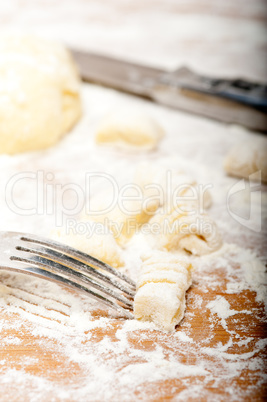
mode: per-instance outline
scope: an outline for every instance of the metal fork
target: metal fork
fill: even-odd
[[[68,246],[55,241],[30,234],[15,232],[0,232],[0,269],[32,275],[55,282],[62,284],[68,287],[77,289],[104,305],[115,310],[123,317],[132,319],[133,299],[135,294],[136,286],[132,280],[122,273],[103,262],[87,254]]]

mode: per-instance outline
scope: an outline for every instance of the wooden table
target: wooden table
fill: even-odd
[[[187,307],[184,319],[173,335],[144,328],[125,331],[125,321],[108,318],[107,312],[93,312],[85,319],[87,301],[69,292],[69,306],[60,301],[60,290],[56,292],[57,303],[55,309],[50,306],[51,294],[47,294],[45,284],[33,282],[19,284],[15,278],[0,273],[0,401],[128,401],[140,400],[147,401],[186,400],[205,401],[263,401],[266,396],[266,383],[263,378],[264,364],[264,306],[255,300],[256,292],[247,289],[229,293],[227,287],[229,280],[234,281],[235,272],[240,276],[241,265],[229,256],[222,261],[220,255],[213,265],[208,262],[195,271],[193,284],[187,293]],[[186,64],[205,74],[241,75],[250,78],[262,80],[266,79],[264,39],[266,16],[264,1],[187,1],[124,2],[119,0],[112,2],[85,1],[36,3],[32,0],[25,3],[12,1],[0,6],[0,29],[23,28],[44,36],[62,40],[69,45],[169,68]],[[152,155],[151,160],[165,155],[198,162],[200,177],[203,167],[214,186],[214,206],[210,213],[219,222],[224,241],[255,250],[262,258],[264,253],[263,234],[241,229],[236,222],[231,221],[216,193],[222,187],[227,190],[235,181],[225,177],[221,168],[223,156],[236,140],[246,140],[251,134],[176,112],[170,111],[100,88],[87,86],[85,90],[84,122],[55,149],[39,154],[31,154],[1,162],[6,164],[1,173],[0,219],[3,230],[40,231],[48,235],[52,217],[16,217],[7,208],[3,194],[8,176],[21,171],[53,171],[59,183],[73,182],[82,183],[84,170],[92,168],[90,160],[94,160],[96,169],[100,169],[93,151],[88,159],[90,149],[94,149],[89,137],[97,120],[109,108],[119,101],[139,106],[159,117],[166,126],[167,137],[158,154]],[[209,303],[216,300],[228,301],[232,314],[225,320],[211,310]],[[119,170],[123,171],[124,156],[107,159]],[[75,310],[77,300],[84,300],[84,309],[80,312]],[[30,291],[36,294],[35,304],[29,305]],[[57,330],[50,329],[49,320],[57,326]],[[132,381],[126,373],[132,373]]]
[[[142,363],[143,359],[133,358],[131,354],[133,350],[153,351],[157,346],[161,346],[165,356],[175,354],[180,363],[185,367],[197,365],[201,363],[218,373],[213,380],[206,380],[205,385],[199,388],[206,376],[200,375],[191,375],[164,380],[153,381],[153,373],[151,384],[147,383],[142,384],[135,388],[127,386],[123,389],[113,389],[113,383],[108,384],[111,390],[111,400],[124,400],[131,393],[131,400],[145,400],[166,401],[193,387],[201,390],[201,394],[185,394],[185,400],[222,400],[263,401],[266,394],[266,384],[261,384],[261,378],[263,367],[256,371],[245,365],[238,375],[231,378],[228,372],[222,374],[228,364],[220,363],[220,358],[203,353],[203,347],[216,348],[219,342],[225,346],[231,337],[234,344],[227,349],[228,358],[230,371],[232,365],[244,361],[244,353],[249,354],[254,351],[256,343],[264,337],[264,326],[262,321],[264,314],[263,308],[255,302],[255,293],[248,291],[244,291],[237,295],[225,293],[223,268],[215,277],[219,282],[217,287],[204,292],[201,283],[201,274],[196,277],[193,285],[187,293],[187,308],[185,317],[181,325],[177,328],[177,332],[184,331],[190,339],[190,343],[181,342],[177,336],[149,330],[138,330],[128,333],[129,353],[126,360],[132,364]],[[35,325],[26,320],[17,328],[12,328],[16,322],[21,322],[21,318],[16,313],[1,311],[1,319],[10,324],[10,328],[6,327],[1,332],[0,354],[4,370],[18,370],[34,377],[22,377],[25,382],[21,383],[10,374],[10,380],[1,384],[1,400],[15,401],[40,400],[61,400],[59,392],[66,391],[66,400],[80,400],[80,394],[75,389],[84,387],[84,381],[90,381],[90,371],[84,369],[83,365],[69,360],[64,353],[59,341],[54,341],[48,338],[32,335]],[[211,317],[211,312],[206,306],[209,302],[219,296],[223,296],[230,304],[232,309],[253,311],[253,314],[240,313],[227,319],[227,329],[224,328],[220,319]],[[96,328],[87,332],[88,340],[83,342],[93,345],[107,337],[113,342],[117,342],[116,333],[121,327],[123,323],[119,320],[113,320],[109,328]],[[114,366],[115,358],[118,362],[117,371],[122,370],[124,365],[121,356],[108,356]],[[46,389],[41,388],[38,393],[38,377],[48,380],[49,385]],[[19,340],[18,344],[6,344],[4,339],[9,339],[14,336]],[[93,395],[88,394],[88,400],[101,400],[103,393]],[[251,337],[251,342],[238,347],[238,342]],[[259,358],[265,357],[262,349],[253,356]],[[200,297],[203,301],[199,307],[196,302]],[[101,311],[99,316],[105,316],[105,312]],[[246,362],[253,360],[249,357]]]

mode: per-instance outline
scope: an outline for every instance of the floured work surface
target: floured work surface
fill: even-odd
[[[1,230],[20,230],[48,236],[57,219],[69,224],[75,222],[76,215],[67,211],[75,200],[73,194],[55,193],[55,210],[42,209],[33,214],[19,213],[12,204],[12,197],[19,202],[19,208],[24,211],[37,205],[36,184],[38,182],[48,203],[55,188],[73,183],[81,187],[86,197],[85,172],[106,172],[123,185],[139,163],[145,161],[170,163],[172,167],[181,167],[203,184],[209,184],[214,203],[209,212],[218,225],[224,241],[222,249],[208,256],[194,257],[196,269],[193,275],[193,284],[187,293],[187,306],[184,319],[174,333],[168,334],[156,330],[152,324],[121,320],[109,317],[107,312],[96,310],[89,299],[47,282],[4,272],[0,273],[0,391],[2,400],[31,400],[136,400],[165,400],[170,397],[176,400],[262,400],[264,396],[264,309],[264,229],[260,213],[261,200],[267,198],[263,187],[253,187],[254,197],[247,186],[234,188],[240,180],[226,177],[221,164],[225,154],[234,141],[245,141],[255,135],[237,127],[228,127],[196,117],[173,111],[108,90],[86,85],[83,90],[84,104],[84,118],[76,128],[55,147],[43,152],[27,154],[13,157],[1,156],[1,193],[7,192],[7,203],[2,197],[0,201]],[[117,102],[127,102],[130,107],[137,105],[158,118],[167,133],[157,152],[139,154],[118,152],[100,148],[94,144],[94,133],[100,118]],[[143,243],[133,242],[124,253],[127,272],[136,279]],[[18,180],[10,193],[10,179],[23,172],[22,183]],[[92,191],[97,192],[102,184],[95,181]],[[262,216],[266,213],[262,204]],[[66,203],[62,206],[62,197]]]

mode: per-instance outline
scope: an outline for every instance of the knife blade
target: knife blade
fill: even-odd
[[[186,67],[182,67],[174,71],[170,71],[129,62],[89,52],[84,52],[72,49],[71,51],[78,66],[83,80],[110,87],[136,95],[144,97],[163,105],[188,112],[200,115],[227,123],[243,125],[250,129],[267,132],[267,85],[263,83],[255,83],[240,78],[232,79],[217,78],[204,76],[198,74]]]

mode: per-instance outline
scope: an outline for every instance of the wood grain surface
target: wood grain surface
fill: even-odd
[[[233,356],[233,361],[239,361],[234,357],[249,354],[254,351],[256,343],[266,336],[263,320],[264,314],[263,306],[258,304],[255,300],[255,293],[247,290],[237,294],[226,294],[225,287],[226,279],[222,269],[216,276],[219,285],[214,289],[203,289],[198,282],[202,274],[196,275],[194,282],[187,294],[187,307],[185,317],[175,331],[185,331],[193,342],[188,349],[180,349],[181,345],[173,341],[173,335],[164,334],[159,331],[133,331],[128,334],[129,350],[129,361],[132,365],[138,363],[138,359],[131,357],[131,348],[149,351],[153,351],[157,346],[161,346],[166,354],[175,353],[181,363],[187,366],[198,364],[199,345],[214,348],[219,343],[226,345],[232,332],[234,340],[246,339],[251,338],[251,342],[240,347],[234,342],[232,347],[227,349],[227,353]],[[46,379],[54,385],[63,389],[71,384],[78,387],[90,377],[90,373],[84,371],[83,366],[69,360],[64,353],[59,342],[32,334],[33,327],[31,322],[26,320],[17,330],[7,328],[1,331],[0,355],[4,362],[4,367],[23,371],[29,374]],[[242,401],[264,401],[266,394],[266,382],[254,389],[263,373],[260,369],[256,372],[248,367],[230,381],[221,379],[218,384],[215,375],[214,380],[206,382],[201,394],[186,400],[211,401],[214,394],[214,400],[226,400],[229,396],[229,387],[233,388],[234,396],[239,399],[240,393],[246,395],[241,398]],[[143,400],[166,401],[178,396],[182,391],[203,381],[205,377],[188,375],[186,386],[179,378],[159,381],[137,387],[132,396],[132,400]],[[11,383],[1,384],[0,397],[2,401],[52,400],[61,400],[59,395],[55,396],[52,390],[43,390],[39,397],[34,393],[30,383],[21,385],[21,391]],[[223,296],[229,303],[232,309],[239,311],[251,311],[253,314],[240,313],[227,319],[227,331],[219,319],[211,319],[211,311],[204,306],[219,296]],[[89,343],[98,343],[106,337],[116,343],[116,332],[122,327],[122,321],[114,319],[108,328],[95,328],[87,333]],[[2,309],[1,314],[11,326],[20,318],[14,313],[5,313]],[[18,345],[3,344],[4,340],[14,336],[20,341]],[[113,400],[124,401],[124,390],[120,390]],[[107,316],[106,312],[96,310],[93,315],[97,318]],[[207,355],[204,359],[208,366],[213,364],[214,357]],[[200,307],[191,301],[199,297],[205,301]],[[257,353],[257,357],[262,358],[267,354],[262,350]],[[100,400],[97,394],[88,400]],[[64,400],[70,401],[76,398],[66,396]],[[107,359],[115,359],[119,356],[107,356]],[[30,364],[25,364],[30,357]],[[123,368],[118,365],[118,370]]]
[[[205,266],[195,272],[193,284],[187,293],[187,305],[184,319],[172,335],[149,329],[137,329],[126,333],[127,347],[115,353],[111,350],[119,344],[118,333],[125,325],[125,321],[111,318],[106,326],[101,324],[101,317],[109,317],[105,311],[91,311],[91,320],[96,322],[95,328],[86,330],[81,341],[72,326],[68,326],[68,319],[73,307],[59,303],[42,311],[42,306],[50,306],[51,296],[45,293],[46,288],[33,285],[32,292],[24,283],[20,288],[14,278],[9,279],[6,273],[0,273],[0,402],[57,401],[160,401],[177,400],[202,402],[241,401],[250,402],[264,401],[267,397],[264,361],[266,354],[263,341],[266,336],[264,320],[264,305],[256,300],[256,293],[249,289],[228,293],[227,284],[235,279],[234,271],[240,272],[239,262],[218,259],[215,268],[205,270]],[[266,62],[266,2],[262,0],[189,0],[149,0],[113,0],[74,0],[60,1],[8,0],[0,3],[0,30],[22,31],[61,41],[69,46],[105,54],[170,70],[185,64],[206,75],[238,76],[263,81],[267,79]],[[237,127],[228,127],[178,112],[174,112],[96,87],[84,87],[84,119],[80,128],[69,135],[55,148],[39,154],[29,154],[1,160],[0,191],[0,230],[23,230],[48,235],[54,218],[50,216],[16,217],[7,207],[4,194],[8,177],[22,171],[41,171],[55,173],[55,183],[83,183],[85,170],[112,168],[123,171],[126,157],[102,153],[100,161],[93,145],[92,134],[95,121],[118,102],[142,107],[156,116],[166,125],[167,135],[160,151],[150,158],[152,162],[159,156],[182,158],[192,162],[197,173],[208,173],[215,197],[212,213],[215,220],[220,220],[220,228],[225,242],[236,244],[246,250],[250,249],[263,258],[266,248],[263,237],[265,229],[254,232],[231,221],[225,207],[225,199],[215,195],[235,184],[235,180],[225,177],[222,168],[222,161],[230,146],[237,141],[244,141],[256,134],[244,132]],[[157,352],[159,347],[162,354],[162,363],[167,365],[175,359],[183,369],[206,369],[207,375],[187,374],[173,376],[168,372],[161,378],[123,385],[119,382],[120,373],[127,372],[127,367],[145,363],[143,352]],[[105,355],[99,357],[111,371],[110,377],[97,382],[98,390],[93,394],[85,389],[92,379],[97,380],[98,374],[94,367],[85,366],[83,361],[105,340],[112,342]],[[212,312],[207,304],[221,297],[229,303],[231,315],[225,319]],[[151,373],[152,379],[163,368],[156,362]],[[247,194],[236,203],[245,210]],[[19,197],[26,199],[27,188],[21,190]],[[30,302],[30,295],[37,295],[40,301]],[[54,334],[49,325],[50,320],[57,329]],[[70,303],[76,300],[70,292]],[[78,356],[69,355],[75,349]],[[139,161],[130,155],[128,160]],[[70,350],[65,340],[69,338]],[[106,165],[101,162],[105,156]]]

